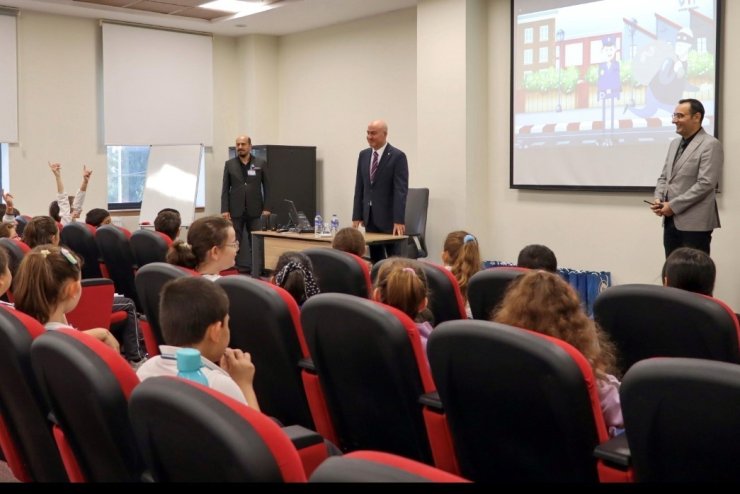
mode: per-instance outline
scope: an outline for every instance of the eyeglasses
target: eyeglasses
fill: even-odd
[[[680,113],[673,113],[672,115],[672,119],[675,120],[679,120],[687,116],[686,114]],[[692,114],[690,115],[687,115],[690,116],[694,114]]]
[[[236,241],[232,243],[228,243],[224,244],[225,246],[232,247],[236,249],[239,249],[240,242],[237,240]]]

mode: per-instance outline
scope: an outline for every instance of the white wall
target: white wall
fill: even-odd
[[[282,37],[279,46],[279,142],[273,144],[317,146],[318,172],[318,209],[324,215],[335,213],[340,217],[340,225],[350,225],[358,152],[368,146],[365,137],[367,124],[374,119],[385,119],[389,127],[388,141],[405,152],[409,161],[410,186],[418,186],[423,182],[426,166],[417,160],[416,75],[416,48],[415,9],[401,11],[314,31]]]

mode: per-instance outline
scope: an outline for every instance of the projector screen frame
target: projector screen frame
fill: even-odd
[[[580,182],[576,180],[567,180],[562,183],[537,183],[533,180],[516,179],[518,128],[517,117],[521,112],[517,113],[517,109],[521,108],[521,102],[517,105],[517,96],[520,100],[522,95],[517,95],[517,58],[520,47],[517,41],[518,32],[517,25],[517,8],[522,6],[522,0],[511,0],[510,34],[511,38],[510,49],[511,62],[510,83],[510,154],[509,187],[513,189],[562,191],[611,192],[652,192],[663,165],[670,140],[678,136],[672,126],[668,127],[665,121],[667,113],[659,111],[663,125],[659,130],[664,134],[665,140],[660,142],[660,158],[654,157],[649,161],[656,171],[650,173],[649,184],[647,175],[643,176],[644,184],[636,185],[615,184],[612,180],[597,184]],[[711,116],[709,106],[707,110],[707,118],[703,123],[704,129],[720,139],[721,93],[720,89],[721,73],[721,43],[723,27],[723,16],[724,0],[712,0],[715,14],[714,58],[713,107]],[[543,10],[562,8],[576,5],[594,3],[603,0],[540,0]],[[565,58],[562,34],[553,29],[554,45],[559,45],[559,51],[555,52],[557,60],[553,59],[553,66],[557,63],[562,64],[557,69],[563,70],[562,62],[559,57]],[[615,107],[615,113],[622,114],[623,110],[627,113],[624,100]],[[637,160],[641,155],[637,152],[625,159]],[[636,57],[634,40],[632,40],[632,57]],[[659,144],[655,143],[652,150],[654,155]],[[691,50],[696,51],[696,45],[693,43]],[[583,82],[583,77],[579,77],[578,83]],[[603,126],[607,126],[608,122],[604,119]],[[560,104],[560,90],[557,103]],[[692,97],[684,92],[684,97]],[[605,43],[603,38],[599,47]],[[558,70],[559,78],[562,73]],[[696,97],[702,101],[702,97]],[[564,124],[558,124],[559,128]],[[623,21],[629,20],[625,17]],[[651,120],[658,118],[654,116]]]

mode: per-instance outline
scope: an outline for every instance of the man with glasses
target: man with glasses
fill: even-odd
[[[692,247],[710,254],[710,245],[713,229],[720,227],[717,204],[715,195],[723,164],[723,151],[721,143],[714,137],[705,132],[701,125],[705,112],[702,103],[695,99],[681,99],[675,109],[672,120],[681,139],[674,139],[670,144],[663,169],[658,179],[651,208],[656,215],[663,217],[665,254],[667,258],[674,249],[681,247]]]

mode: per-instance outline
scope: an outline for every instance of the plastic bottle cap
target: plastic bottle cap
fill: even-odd
[[[176,354],[177,366],[179,372],[198,371],[202,366],[201,357],[199,350],[191,348],[182,348],[177,350]]]

